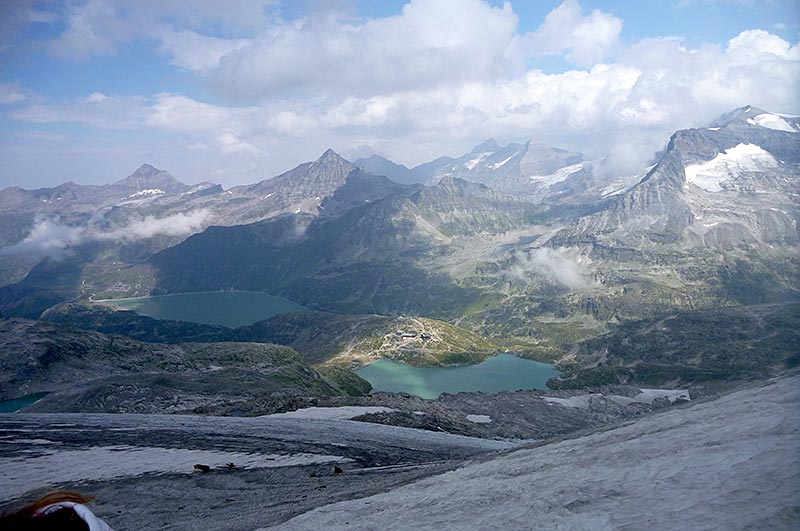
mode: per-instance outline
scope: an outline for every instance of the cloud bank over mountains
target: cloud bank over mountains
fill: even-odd
[[[116,54],[121,46],[138,41],[152,42],[167,62],[197,78],[213,96],[205,101],[176,92],[148,94],[106,94],[99,90],[60,101],[30,101],[21,85],[0,84],[0,102],[15,102],[9,113],[16,121],[31,124],[76,124],[92,130],[154,132],[168,136],[172,157],[227,169],[213,177],[227,185],[271,176],[330,147],[342,151],[377,152],[411,166],[444,154],[459,155],[489,135],[509,142],[533,138],[598,157],[610,155],[609,168],[624,174],[639,170],[675,129],[702,125],[729,109],[749,104],[777,112],[800,113],[800,47],[764,29],[745,30],[727,42],[691,46],[679,37],[643,38],[625,43],[620,37],[625,21],[609,12],[584,9],[577,0],[567,0],[554,8],[534,31],[521,32],[519,17],[510,2],[493,6],[481,0],[412,0],[391,17],[363,18],[328,9],[292,19],[281,19],[270,2],[199,3],[195,13],[178,2],[127,2],[92,0],[45,12],[63,22],[63,31],[45,44],[49,53],[60,59],[77,61]],[[561,60],[567,67],[555,73],[537,67],[538,61],[549,58]]]
[[[39,219],[22,242],[0,249],[0,256],[23,256],[60,258],[72,248],[78,245],[94,241],[110,241],[127,243],[160,236],[181,236],[198,232],[211,214],[207,209],[198,209],[193,211],[171,215],[160,218],[148,216],[135,220],[124,226],[102,229],[93,225],[81,226],[64,225],[56,219]]]

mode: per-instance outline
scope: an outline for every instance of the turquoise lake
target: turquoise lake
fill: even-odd
[[[15,399],[0,401],[0,413],[13,413],[39,400],[48,394],[47,392],[41,392],[28,395]]]
[[[452,367],[415,367],[383,359],[356,370],[357,374],[371,383],[374,391],[404,392],[425,398],[437,398],[441,393],[474,392],[479,391],[489,393],[512,390],[546,389],[546,381],[560,374],[552,365],[522,358],[508,354],[500,354],[475,365]]]
[[[248,325],[271,317],[278,314],[304,311],[304,307],[289,300],[259,292],[239,291],[220,291],[218,292],[199,292],[103,301],[100,303],[112,306],[118,309],[132,310],[140,314],[160,319],[179,320],[205,324],[214,324],[232,327]]]

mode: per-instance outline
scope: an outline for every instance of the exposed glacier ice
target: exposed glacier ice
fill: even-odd
[[[506,529],[613,530],[670,529],[693,530],[797,529],[800,500],[800,450],[798,442],[800,395],[800,376],[779,379],[686,408],[675,408],[615,429],[543,446],[522,449],[373,496],[320,507],[269,530],[369,530],[390,528],[400,530],[469,529]]]
[[[469,170],[473,169],[480,163],[495,152],[485,152],[480,154],[475,158],[463,164]]]
[[[567,180],[571,175],[580,171],[584,168],[584,163],[578,163],[573,165],[563,167],[548,175],[531,175],[530,179],[541,183],[546,186],[550,186]]]
[[[686,184],[691,184],[710,192],[719,192],[723,190],[721,183],[735,178],[744,172],[758,172],[777,167],[778,163],[772,155],[759,146],[752,144],[745,144],[741,143],[736,146],[728,149],[706,162],[685,166]]]
[[[765,114],[760,114],[754,117],[753,120],[759,126],[775,130],[798,133],[798,130],[783,118],[774,114],[764,113]]]

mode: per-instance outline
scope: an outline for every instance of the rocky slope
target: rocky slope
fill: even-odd
[[[306,312],[277,315],[267,320],[233,329],[217,326],[177,321],[161,320],[139,315],[131,311],[116,311],[104,306],[67,303],[51,307],[42,316],[43,320],[106,333],[121,334],[141,341],[170,343],[193,342],[249,342],[281,344],[291,347],[301,354],[308,363],[315,364],[326,363],[339,366],[359,366],[383,357],[416,365],[435,366],[478,362],[496,353],[499,347],[473,333],[434,319],[415,317],[393,317],[374,315],[351,315],[320,312]],[[401,337],[399,331],[414,334],[414,337]]]
[[[686,408],[674,409],[615,429],[540,447],[522,449],[370,497],[324,506],[269,529],[302,530],[331,529],[366,530],[380,528],[390,521],[396,529],[492,529],[637,530],[645,528],[672,529],[795,529],[800,521],[798,514],[800,463],[796,434],[800,428],[798,376],[779,379]]]
[[[46,391],[51,395],[32,406],[39,411],[169,412],[269,395],[318,395],[368,392],[370,385],[348,371],[336,369],[321,372],[312,368],[291,348],[276,345],[249,343],[190,343],[166,345],[139,342],[123,336],[109,335],[48,323],[18,319],[0,320],[0,375],[3,400]]]
[[[670,313],[659,317],[623,324],[608,334],[578,343],[561,364],[564,374],[549,385],[559,388],[581,388],[614,383],[660,386],[682,386],[713,381],[769,377],[800,365],[800,303],[731,307]]]

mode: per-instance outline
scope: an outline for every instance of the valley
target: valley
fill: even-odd
[[[331,150],[274,178],[228,189],[209,183],[188,186],[148,164],[115,184],[0,191],[0,212],[4,220],[0,258],[0,399],[9,413],[0,414],[0,463],[8,500],[16,502],[30,489],[66,487],[109,495],[97,508],[125,528],[150,489],[179,504],[185,516],[178,525],[159,503],[143,513],[148,523],[189,530],[207,516],[204,503],[215,506],[215,529],[284,525],[311,529],[357,504],[390,492],[407,492],[410,500],[451,473],[473,485],[475,469],[493,478],[522,455],[532,463],[550,454],[555,467],[569,467],[564,451],[590,462],[616,437],[641,459],[641,474],[667,474],[660,450],[650,454],[635,441],[648,439],[648,448],[662,448],[649,433],[661,426],[677,439],[699,436],[675,419],[715,417],[717,410],[745,423],[745,432],[719,430],[705,437],[713,445],[726,432],[750,452],[756,417],[764,413],[753,389],[776,395],[775,426],[785,426],[800,354],[800,231],[800,121],[786,117],[780,129],[771,128],[776,116],[748,105],[704,127],[676,131],[650,165],[630,177],[604,175],[595,159],[533,141],[503,146],[490,139],[461,157],[442,157],[409,169],[377,156],[351,162]],[[580,514],[581,496],[564,500],[539,485],[565,522]],[[63,235],[44,255],[31,254],[41,232]],[[786,435],[782,430],[769,450],[787,460]],[[691,451],[683,456],[686,471],[701,459]],[[270,505],[255,511],[267,482]],[[599,511],[607,523],[635,521]],[[360,529],[376,524],[359,508]],[[596,471],[606,490],[614,478]],[[194,460],[209,471],[193,472]],[[223,492],[226,504],[211,500]]]

